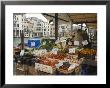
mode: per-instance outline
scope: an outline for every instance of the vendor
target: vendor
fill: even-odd
[[[89,37],[87,33],[87,29],[86,29],[82,31],[82,35],[83,39],[82,44],[84,48],[88,48],[91,47],[91,42],[89,42]]]
[[[71,36],[70,40],[72,43],[72,45],[74,45],[74,41],[75,33],[72,33],[72,38]]]
[[[82,32],[81,28],[80,30],[79,28],[75,34],[74,40],[74,42],[75,40],[74,45],[81,46],[82,46],[83,37]]]
[[[67,39],[67,42],[66,42],[68,46],[74,46],[74,41],[75,33],[72,33],[72,37]]]

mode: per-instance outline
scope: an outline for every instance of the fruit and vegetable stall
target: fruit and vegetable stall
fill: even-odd
[[[35,39],[31,39],[29,40],[27,45],[24,45],[25,48],[22,51],[19,45],[19,47],[14,47],[14,62],[16,65],[16,75],[75,75],[96,74],[97,54],[97,50],[90,47],[78,46],[80,45],[78,41],[74,41],[74,45],[70,42],[72,41],[67,41],[71,39],[66,38],[57,40],[53,39],[39,39],[41,40]],[[94,64],[89,64],[90,61],[90,63],[92,62]],[[92,68],[93,72],[90,72]]]

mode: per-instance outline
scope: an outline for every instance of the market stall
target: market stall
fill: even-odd
[[[87,31],[88,30],[84,30],[80,29],[74,31],[76,32],[73,32],[68,36],[59,37],[57,33],[58,33],[58,23],[57,24],[55,23],[55,33],[56,34],[54,39],[48,38],[34,39],[29,39],[28,42],[28,46],[26,47],[22,45],[22,48],[14,48],[14,62],[16,62],[16,68],[17,72],[19,70],[23,72],[22,76],[23,75],[46,75],[44,74],[53,75],[78,75],[83,74],[81,75],[88,74],[88,69],[87,71],[88,67],[92,65],[97,66],[97,48],[95,45],[93,48],[93,43],[91,43],[95,40],[93,38],[92,40]],[[85,21],[83,18],[83,16],[87,17],[90,16],[97,17],[93,14],[88,14],[88,16],[85,14],[79,14],[82,18],[83,21],[82,21],[78,19],[77,21],[74,14],[67,14],[70,15],[70,20],[76,19],[73,21],[77,23],[81,22],[82,25],[82,22],[93,22],[97,20],[93,19],[92,21],[89,19]],[[63,18],[61,19],[58,17],[50,16],[56,18],[55,19],[55,21],[56,22],[58,22],[58,20],[62,20]],[[46,15],[51,16],[47,14],[46,14],[43,15],[48,16]],[[56,15],[58,16],[58,14]],[[78,15],[77,13],[76,15]]]
[[[55,45],[52,49],[53,50],[39,49],[30,49],[32,48],[27,49],[24,51],[24,55],[22,56],[16,57],[18,55],[15,55],[15,59],[16,59],[17,64],[20,64],[25,67],[21,67],[25,73],[26,74],[38,74],[40,73],[36,73],[39,71],[47,73],[52,75],[53,73],[53,75],[58,74],[80,74],[81,70],[81,65],[87,63],[88,59],[89,61],[91,60],[95,60],[96,56],[96,51],[92,49],[79,48],[74,46],[75,47],[69,47],[68,51],[67,49],[66,51],[67,47],[63,48],[61,48],[62,44],[60,42],[60,46]],[[75,68],[77,68],[77,70],[80,70],[76,72]],[[19,67],[16,68],[19,69]]]

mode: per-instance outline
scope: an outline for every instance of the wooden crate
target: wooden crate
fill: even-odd
[[[29,67],[28,75],[37,75],[38,74],[36,69],[34,68],[36,67],[30,66]]]
[[[24,64],[21,64],[17,63],[16,66],[16,75],[28,75],[28,66]]]
[[[16,71],[16,75],[26,75],[26,71],[25,73],[24,69],[20,68],[17,68]]]
[[[79,66],[75,68],[75,73],[76,75],[80,75],[81,73],[81,66]]]

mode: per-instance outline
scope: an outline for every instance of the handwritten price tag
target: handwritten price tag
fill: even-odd
[[[58,50],[58,48],[53,48],[52,51],[53,54],[57,54]]]
[[[31,46],[35,46],[35,42],[31,42]]]
[[[75,53],[75,48],[69,48],[69,53]]]
[[[74,41],[74,45],[79,45],[79,41]]]

